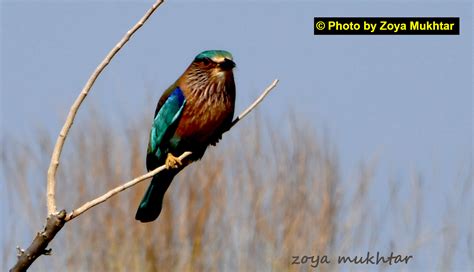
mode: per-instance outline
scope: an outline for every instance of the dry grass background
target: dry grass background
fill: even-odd
[[[148,182],[124,192],[67,224],[52,243],[53,257],[41,257],[32,267],[32,271],[298,271],[315,271],[308,265],[291,265],[292,255],[316,255],[365,254],[369,250],[415,256],[415,262],[407,266],[341,266],[319,265],[318,271],[384,269],[407,270],[423,268],[425,264],[416,261],[416,256],[429,249],[436,241],[441,241],[443,250],[430,257],[438,261],[429,267],[445,271],[451,270],[456,250],[461,243],[467,243],[468,254],[472,266],[472,224],[466,228],[458,227],[459,217],[466,216],[472,206],[472,169],[468,166],[452,184],[458,188],[449,199],[449,208],[439,215],[444,218],[441,230],[431,230],[424,214],[429,208],[422,206],[429,192],[418,173],[409,180],[388,179],[382,193],[373,188],[378,159],[361,162],[359,170],[346,180],[342,180],[335,145],[306,125],[301,119],[295,117],[283,124],[269,125],[258,115],[254,115],[227,134],[217,147],[211,147],[202,160],[188,167],[175,179],[166,196],[163,211],[158,221],[148,224],[142,224],[134,220],[135,211]],[[95,112],[91,111],[86,118],[75,127],[66,145],[58,178],[58,206],[69,210],[121,183],[144,172],[144,161],[150,116],[144,115],[140,123],[129,124],[125,130],[112,127]],[[44,222],[45,208],[45,176],[52,148],[51,135],[39,129],[36,142],[23,142],[7,138],[3,144],[2,157],[6,189],[1,195],[9,220],[3,221],[5,241],[2,247],[2,267],[9,267],[14,259],[16,245],[26,246],[34,234]],[[406,194],[400,195],[400,184],[409,187]],[[282,125],[288,133],[280,133]]]

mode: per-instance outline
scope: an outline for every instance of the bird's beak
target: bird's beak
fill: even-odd
[[[233,69],[236,65],[235,64],[232,60],[225,58],[224,61],[219,63],[219,66],[224,70],[229,70]]]

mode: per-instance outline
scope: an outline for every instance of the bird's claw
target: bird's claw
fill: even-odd
[[[179,158],[174,156],[170,153],[168,153],[165,164],[167,170],[168,169],[175,169],[183,165],[182,161]]]

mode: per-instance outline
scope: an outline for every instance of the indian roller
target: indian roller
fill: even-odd
[[[185,166],[177,157],[186,151],[191,151],[192,155],[188,157],[187,161],[192,162],[200,159],[209,145],[214,145],[220,140],[223,133],[229,129],[233,119],[236,93],[233,72],[235,65],[232,55],[228,52],[223,50],[209,50],[198,54],[180,77],[162,95],[157,104],[152,125],[147,149],[146,164],[148,172],[164,164],[167,168],[154,176],[137,210],[135,219],[144,222],[154,221],[159,215],[162,209],[162,203],[165,193],[175,176]]]

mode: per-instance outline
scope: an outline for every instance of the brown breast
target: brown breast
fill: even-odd
[[[175,135],[191,145],[197,144],[198,145],[208,144],[214,138],[222,133],[222,128],[232,121],[234,111],[235,97],[235,85],[231,71],[222,82],[208,85],[204,88],[198,89],[190,87],[185,80],[180,80],[178,83],[186,98],[186,104],[179,122]]]

